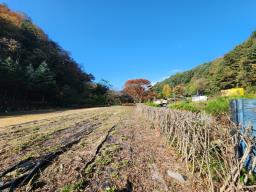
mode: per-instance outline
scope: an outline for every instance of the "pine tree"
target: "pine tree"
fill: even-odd
[[[40,94],[42,103],[44,103],[45,99],[45,96],[49,95],[56,90],[56,81],[55,81],[53,73],[50,70],[46,62],[42,62],[34,72],[34,74],[33,76],[35,89],[36,90],[38,91],[38,94]]]

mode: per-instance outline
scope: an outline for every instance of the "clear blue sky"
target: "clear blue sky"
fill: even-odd
[[[0,2],[5,2],[12,10],[24,12],[31,17],[34,23],[38,25],[48,34],[50,38],[59,43],[64,49],[69,51],[74,59],[83,66],[86,71],[94,74],[97,80],[104,79],[109,80],[115,88],[121,88],[127,79],[136,78],[146,78],[154,82],[158,81],[178,71],[183,71],[221,56],[230,50],[236,45],[248,38],[252,31],[256,30],[256,0],[7,0],[1,1]]]

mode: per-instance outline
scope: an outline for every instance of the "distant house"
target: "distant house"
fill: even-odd
[[[206,96],[192,96],[192,102],[194,102],[207,101],[208,99],[208,97]]]
[[[167,106],[168,102],[167,100],[163,99],[157,99],[153,101],[153,103],[161,106]]]
[[[231,88],[233,89],[221,90],[221,96],[243,96],[245,93],[244,88]]]

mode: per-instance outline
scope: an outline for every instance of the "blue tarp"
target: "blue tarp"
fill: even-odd
[[[243,133],[246,131],[244,130],[250,126],[252,126],[252,131],[249,136],[252,137],[256,137],[256,99],[237,99],[231,101],[231,111],[232,119],[236,124],[240,125],[240,131]],[[239,152],[240,156],[242,156],[246,148],[246,144],[241,140],[239,144]],[[250,168],[251,164],[251,159],[249,155],[245,163],[245,167]],[[256,155],[256,148],[254,145],[252,148],[251,155]]]
[[[243,127],[241,127],[242,130],[240,131],[244,131],[245,128],[251,125],[254,129],[253,128],[252,136],[256,136],[256,99],[237,99],[231,101],[232,119],[235,123],[239,124]]]

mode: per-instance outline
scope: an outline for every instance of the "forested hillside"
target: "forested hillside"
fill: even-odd
[[[0,106],[1,110],[10,110],[39,108],[49,106],[67,106],[88,105],[105,104],[106,100],[105,95],[108,89],[108,85],[93,83],[94,78],[92,74],[87,73],[80,68],[78,63],[72,59],[68,53],[64,50],[55,42],[49,39],[46,34],[31,21],[31,19],[23,14],[14,12],[10,10],[4,5],[0,5]]]
[[[221,58],[219,58],[211,62],[203,64],[191,70],[176,74],[163,81],[156,84],[155,88],[157,92],[161,92],[163,85],[168,84],[175,89],[179,88],[178,90],[182,89],[183,95],[191,95],[196,94],[197,90],[213,95],[218,94],[221,89],[225,89],[237,87],[241,87],[245,88],[247,92],[256,92],[256,32],[254,32],[248,40],[234,48],[233,50],[226,54]]]

